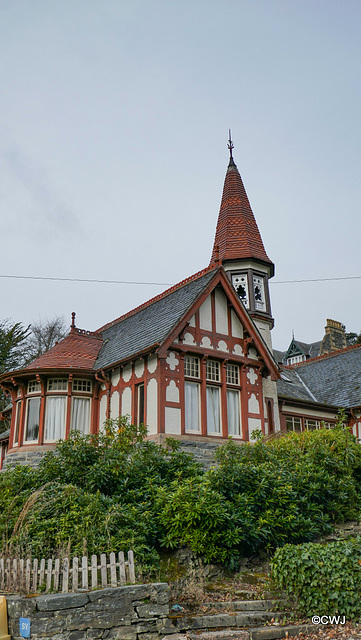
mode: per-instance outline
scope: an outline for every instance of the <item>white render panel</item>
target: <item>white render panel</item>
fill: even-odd
[[[250,440],[252,440],[252,435],[254,430],[258,430],[261,429],[261,419],[255,418],[248,418],[249,439]]]
[[[228,348],[226,342],[222,340],[221,339],[218,343],[218,350],[225,352],[228,352]]]
[[[271,375],[266,378],[262,378],[262,390],[264,398],[272,398],[273,400],[274,421],[274,425],[275,431],[279,431],[281,429],[280,422],[279,407],[278,402],[277,387],[276,382],[271,379]],[[267,408],[264,400],[264,414],[267,418]]]
[[[248,412],[251,413],[259,414],[260,412],[259,402],[258,401],[255,394],[253,392],[248,401]]]
[[[191,327],[195,327],[196,325],[195,316],[192,316],[190,320],[189,319],[189,324]]]
[[[202,337],[201,346],[208,348],[212,348],[212,344],[210,338],[207,336]]]
[[[114,391],[111,396],[110,411],[110,416],[111,418],[115,418],[119,417],[119,410],[120,398],[119,393],[118,391]]]
[[[215,299],[216,321],[216,332],[224,335],[228,335],[228,313],[227,299],[225,295],[222,291],[215,289]]]
[[[171,402],[179,402],[179,390],[174,380],[171,380],[166,388],[166,401]]]
[[[130,387],[128,387],[123,390],[121,402],[121,415],[124,416],[128,415],[131,416],[132,391]]]
[[[158,359],[156,355],[155,355],[148,357],[147,367],[149,372],[149,373],[153,373],[156,371],[158,362]]]
[[[243,350],[240,344],[235,344],[233,351],[234,354],[236,355],[243,356],[244,354]]]
[[[271,336],[271,332],[269,323],[263,321],[256,318],[255,323],[264,341],[271,352],[273,354],[272,340]]]
[[[186,333],[185,333],[183,342],[186,344],[193,345],[195,344],[194,338],[192,334],[188,332]]]
[[[168,364],[169,369],[173,371],[176,370],[179,364],[179,357],[176,356],[175,352],[171,351],[169,351],[166,360],[167,366]]]
[[[111,376],[112,386],[116,387],[120,379],[120,370],[119,368],[114,371],[113,371]]]
[[[99,432],[104,432],[104,423],[106,419],[107,400],[107,396],[103,395],[100,400],[99,407]]]
[[[130,378],[131,380],[132,372],[132,366],[131,364],[127,364],[123,369],[122,373],[122,377],[124,382],[129,382]]]
[[[236,338],[243,338],[243,327],[236,314],[232,308],[231,313],[231,320],[232,336]]]
[[[140,359],[136,361],[135,366],[135,376],[138,378],[142,377],[144,373],[144,360],[142,359]]]
[[[158,430],[157,428],[158,406],[158,398],[157,394],[158,390],[157,380],[153,378],[148,381],[147,388],[147,425],[149,434],[156,434]]]
[[[212,321],[211,302],[211,298],[212,297],[208,296],[199,309],[200,328],[207,331],[212,331]]]
[[[172,434],[181,434],[181,409],[172,407],[165,407],[165,433]]]
[[[248,357],[251,359],[258,360],[258,355],[256,349],[254,347],[250,347],[248,351]]]

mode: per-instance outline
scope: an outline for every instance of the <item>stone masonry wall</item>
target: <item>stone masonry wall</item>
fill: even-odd
[[[124,586],[93,591],[64,594],[51,594],[29,597],[7,596],[9,632],[13,640],[20,640],[19,622],[21,617],[30,619],[30,636],[32,640],[72,640],[95,639],[130,640],[159,640],[171,631],[172,622],[167,618],[169,611],[169,586],[165,583]]]

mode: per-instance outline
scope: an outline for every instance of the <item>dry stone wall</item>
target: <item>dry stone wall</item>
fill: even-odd
[[[135,585],[69,594],[51,594],[30,597],[14,596],[7,597],[9,632],[13,640],[20,640],[20,618],[30,620],[30,639],[35,640],[76,640],[91,639],[128,640],[159,640],[175,629],[168,618],[169,610],[169,586],[164,582],[144,585]]]

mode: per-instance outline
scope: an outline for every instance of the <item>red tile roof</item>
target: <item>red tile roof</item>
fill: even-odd
[[[216,231],[214,245],[210,264],[218,261],[235,260],[251,258],[273,265],[266,253],[259,230],[244,187],[242,179],[231,156],[226,175]]]
[[[103,342],[101,334],[89,332],[75,328],[72,328],[69,335],[45,353],[25,367],[25,371],[44,369],[65,368],[88,370],[92,369]]]

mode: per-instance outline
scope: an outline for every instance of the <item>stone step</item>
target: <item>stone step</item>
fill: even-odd
[[[222,629],[209,631],[207,630],[193,631],[188,631],[187,634],[183,633],[177,633],[164,636],[162,640],[278,640],[287,637],[291,637],[301,633],[308,634],[317,632],[318,627],[310,624],[302,624],[300,625],[276,626],[266,626],[247,630],[243,629]]]
[[[223,611],[225,610],[230,611],[266,611],[275,608],[276,604],[277,606],[283,601],[279,600],[233,600],[231,601],[219,601],[204,603],[203,602],[204,606],[208,606],[213,609]]]
[[[237,627],[254,627],[270,621],[274,618],[281,619],[285,614],[267,611],[249,611],[240,613],[222,613],[210,615],[184,616],[168,616],[175,626],[177,631],[199,630],[220,628]]]

